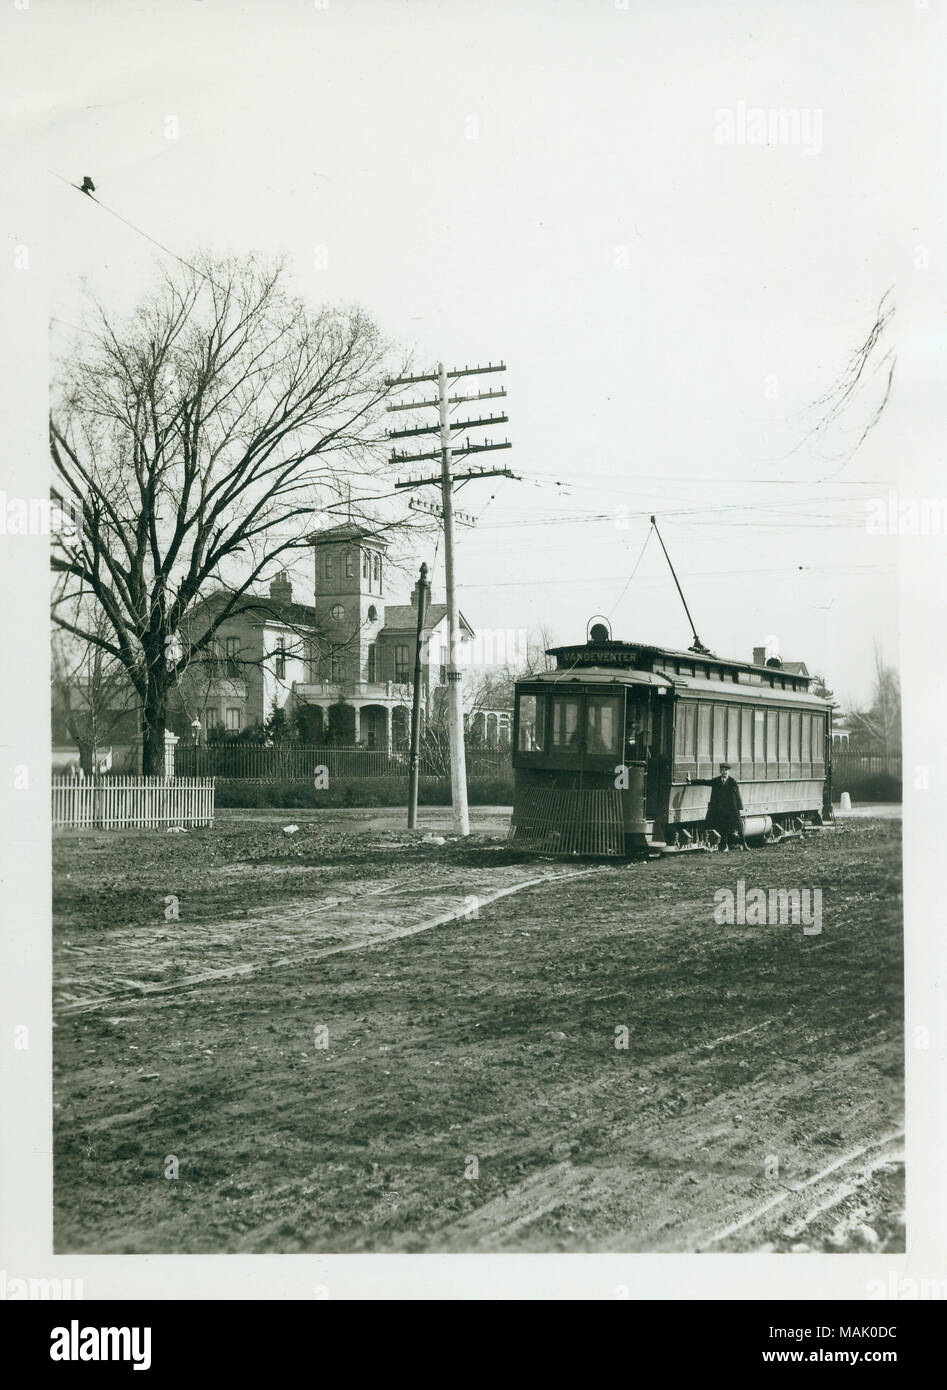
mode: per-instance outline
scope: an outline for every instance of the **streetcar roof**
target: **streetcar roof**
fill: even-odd
[[[832,701],[800,689],[781,688],[675,675],[672,682],[677,692],[688,691],[710,695],[719,700],[733,701],[761,705],[785,703],[797,706],[803,705],[822,710],[832,707]]]
[[[701,651],[677,649],[657,646],[648,642],[630,642],[618,640],[560,645],[546,650],[545,654],[567,662],[587,652],[592,660],[599,655],[605,655],[609,663],[622,661],[633,666],[640,655],[649,659],[663,658],[738,668],[743,670],[765,672],[770,675],[774,671],[802,678],[803,673],[793,669],[801,663],[788,663],[773,667],[735,658],[723,656],[708,650]]]
[[[523,685],[535,683],[557,685],[576,683],[627,685],[644,685],[666,689],[671,688],[674,683],[671,678],[659,673],[617,668],[577,667],[573,669],[567,668],[520,677],[516,685]]]
[[[789,690],[795,693],[805,693],[812,678],[797,662],[774,666],[764,666],[720,656],[714,653],[658,647],[651,644],[608,640],[551,648],[545,654],[557,657],[557,672],[589,671],[658,672],[676,686],[684,686],[686,682],[705,678],[723,683],[733,680],[741,684]]]
[[[653,672],[616,668],[574,667],[520,677],[516,682],[516,690],[527,690],[532,687],[605,686],[642,686],[711,696],[715,699],[755,705],[785,704],[824,710],[832,707],[833,702],[798,688],[774,688],[767,685],[745,684],[734,681],[689,677],[657,671]]]

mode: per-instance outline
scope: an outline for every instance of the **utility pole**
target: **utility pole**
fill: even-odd
[[[452,437],[454,431],[508,422],[506,414],[450,422],[449,405],[467,402],[478,402],[506,396],[505,389],[490,390],[467,396],[448,396],[448,383],[472,375],[506,371],[505,363],[447,371],[441,362],[436,373],[387,380],[386,385],[393,387],[423,383],[437,383],[437,399],[393,404],[388,411],[418,410],[438,405],[438,425],[388,431],[391,439],[437,434],[440,448],[436,451],[410,455],[392,451],[391,463],[403,464],[440,459],[440,475],[406,479],[396,483],[396,488],[414,488],[436,484],[441,490],[441,515],[444,532],[449,644],[446,678],[448,687],[448,727],[450,750],[452,801],[456,831],[461,837],[469,834],[463,714],[462,674],[459,659],[461,634],[456,587],[453,492],[454,483],[495,476],[516,477],[509,469],[471,469],[461,474],[455,473],[452,466],[455,457],[512,447],[509,441],[473,443],[467,437],[461,447],[454,448]]]
[[[451,772],[451,796],[457,832],[462,837],[469,834],[462,689],[462,673],[458,664],[459,616],[455,580],[451,460],[452,456],[446,373],[443,363],[438,363],[439,426],[441,450],[441,490],[445,552],[446,592],[448,611],[449,652],[446,675],[448,686],[448,720]]]
[[[416,829],[417,819],[419,770],[419,748],[421,705],[421,691],[422,645],[426,607],[427,585],[427,564],[422,562],[420,569],[418,608],[417,639],[414,668],[414,679],[410,752],[408,829]]]

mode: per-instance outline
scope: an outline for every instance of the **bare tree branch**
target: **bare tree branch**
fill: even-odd
[[[206,648],[252,587],[274,574],[284,554],[306,547],[314,513],[330,511],[354,479],[361,489],[384,468],[382,413],[390,348],[373,322],[357,307],[309,309],[285,290],[283,269],[253,259],[216,261],[203,257],[182,273],[163,273],[157,291],[127,322],[117,323],[101,308],[98,327],[57,388],[50,426],[50,449],[58,494],[81,504],[82,525],[75,536],[55,536],[52,568],[92,602],[105,628],[60,600],[53,614],[56,625],[122,665],[142,701],[145,772],[161,772],[167,696],[181,671]],[[207,619],[178,655],[173,642],[189,614]],[[212,610],[198,605],[210,587],[222,588],[230,597]]]

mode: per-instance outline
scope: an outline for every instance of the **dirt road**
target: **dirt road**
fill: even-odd
[[[895,821],[851,820],[832,832],[743,855],[697,855],[623,867],[514,858],[495,837],[427,846],[403,832],[369,829],[355,812],[334,828],[308,821],[291,837],[274,820],[244,821],[186,835],[92,835],[56,843],[56,1249],[94,1251],[513,1250],[903,1250],[902,1033],[899,827]],[[744,887],[822,889],[823,932],[807,936],[800,925],[717,923],[715,892]]]

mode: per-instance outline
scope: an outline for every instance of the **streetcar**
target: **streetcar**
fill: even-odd
[[[739,785],[744,807],[744,836],[769,841],[831,823],[831,701],[810,693],[808,676],[783,668],[777,656],[762,665],[718,657],[699,642],[686,651],[615,640],[604,622],[588,628],[585,644],[552,648],[556,669],[517,680],[513,734],[514,803],[510,837],[514,847],[541,853],[625,858],[713,846],[703,828],[709,796],[708,787],[691,785],[688,779],[710,779],[726,761]]]

